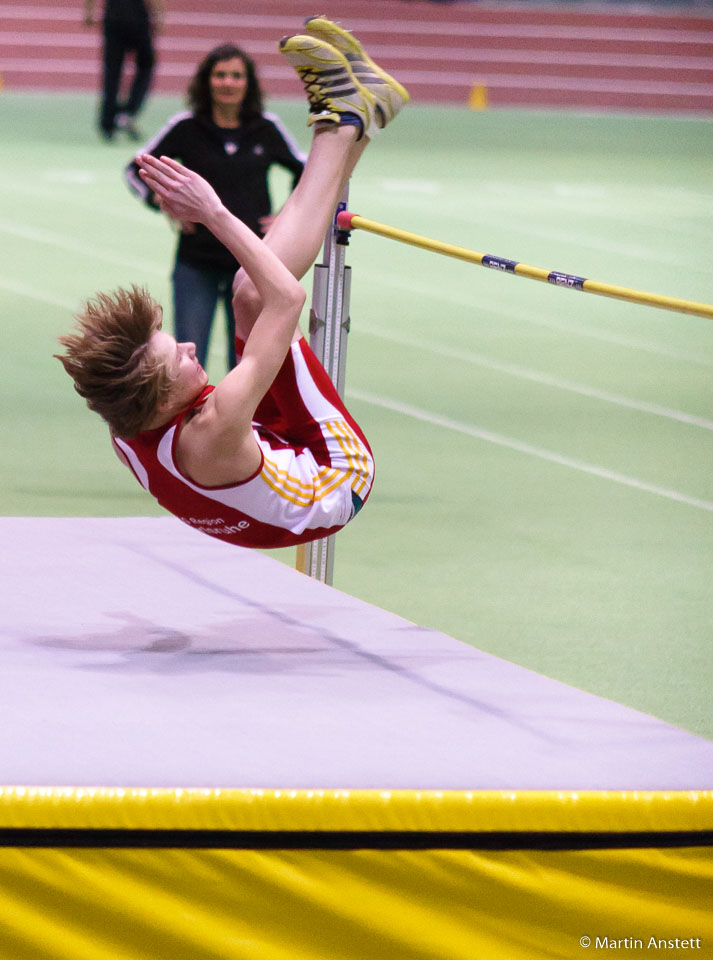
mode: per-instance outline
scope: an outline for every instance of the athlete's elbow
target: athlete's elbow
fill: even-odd
[[[301,311],[305,303],[307,294],[303,287],[296,280],[290,295],[295,308],[299,311]]]
[[[298,281],[294,280],[293,282],[281,285],[278,291],[275,292],[275,306],[282,312],[296,313],[298,317],[304,305],[306,298],[306,292]]]

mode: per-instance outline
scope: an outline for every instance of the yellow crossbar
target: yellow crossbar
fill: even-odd
[[[609,284],[542,268],[482,253],[459,246],[433,239],[393,227],[347,212],[340,212],[337,218],[337,228],[344,230],[358,229],[447,256],[558,286],[682,313],[709,318],[713,318],[713,305],[671,297]]]

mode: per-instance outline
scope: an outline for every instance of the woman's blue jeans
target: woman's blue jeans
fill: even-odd
[[[232,287],[234,271],[198,267],[177,260],[172,276],[174,300],[174,329],[177,342],[194,342],[196,346],[196,356],[202,366],[206,365],[209,341],[218,301],[223,301],[226,319],[228,370],[236,365],[235,334],[235,322],[232,307]]]

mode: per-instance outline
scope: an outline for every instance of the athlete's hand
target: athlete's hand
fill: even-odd
[[[136,157],[141,178],[155,194],[162,209],[175,220],[193,223],[205,223],[222,208],[222,204],[215,191],[206,180],[173,159],[165,156],[160,158],[144,153]]]
[[[194,235],[197,230],[197,224],[192,222],[174,219],[159,203],[159,208],[164,212],[171,228],[174,232],[186,235]]]
[[[259,223],[262,234],[264,236],[272,225],[276,218],[277,217],[271,214],[263,217],[259,218]]]

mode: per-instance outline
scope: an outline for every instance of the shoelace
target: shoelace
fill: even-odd
[[[296,69],[305,87],[308,100],[310,105],[310,109],[326,107],[328,109],[332,109],[328,95],[323,89],[319,82],[320,76],[310,66]]]

